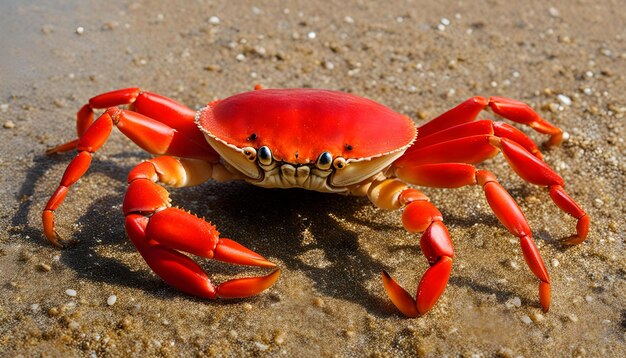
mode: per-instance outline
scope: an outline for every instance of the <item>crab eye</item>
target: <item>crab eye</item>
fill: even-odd
[[[317,166],[319,169],[326,170],[330,168],[332,161],[332,157],[331,153],[327,152],[323,152],[319,157],[317,161]]]
[[[250,162],[251,160],[251,162],[255,160],[257,155],[257,151],[252,147],[247,147],[243,148],[243,153]]]
[[[260,147],[258,152],[259,162],[264,165],[270,165],[272,161],[272,155],[270,150],[267,146],[264,146]]]
[[[338,170],[343,169],[346,165],[346,160],[342,157],[337,157],[333,162],[333,166]]]

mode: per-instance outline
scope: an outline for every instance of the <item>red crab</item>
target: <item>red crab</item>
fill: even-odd
[[[563,179],[546,164],[535,143],[519,130],[505,123],[474,119],[487,107],[503,117],[549,135],[548,146],[559,145],[563,131],[544,120],[526,104],[512,99],[473,97],[418,128],[409,118],[373,101],[347,93],[316,89],[259,89],[215,101],[196,111],[165,97],[135,88],[122,89],[93,97],[77,114],[78,139],[49,150],[48,154],[76,149],[79,153],[68,166],[59,186],[42,212],[44,234],[51,243],[62,247],[64,242],[55,230],[54,212],[64,200],[70,186],[86,173],[93,155],[106,141],[114,125],[140,147],[157,156],[138,165],[130,172],[123,208],[128,236],[151,268],[167,283],[188,294],[209,298],[224,297],[245,297],[257,294],[271,286],[281,273],[278,268],[266,276],[234,279],[214,286],[200,266],[182,252],[230,263],[272,268],[276,265],[232,240],[223,238],[212,224],[170,204],[168,193],[159,183],[177,187],[195,185],[208,180],[244,180],[255,185],[271,188],[298,188],[351,195],[367,195],[373,204],[382,209],[403,209],[402,223],[410,233],[422,233],[420,246],[431,267],[423,275],[414,298],[386,273],[382,273],[383,284],[392,301],[405,316],[416,317],[431,309],[446,287],[452,268],[453,246],[441,214],[423,193],[409,185],[448,188],[477,185],[483,189],[490,207],[503,225],[518,238],[527,264],[539,281],[539,301],[544,311],[549,310],[550,282],[547,270],[533,241],[531,229],[515,201],[499,183],[493,173],[474,166],[502,151],[514,171],[525,181],[548,188],[551,198],[559,208],[577,219],[576,234],[564,240],[570,245],[585,241],[589,227],[589,217],[565,192]],[[93,109],[107,109],[94,121]],[[129,105],[130,109],[119,109],[120,105]]]

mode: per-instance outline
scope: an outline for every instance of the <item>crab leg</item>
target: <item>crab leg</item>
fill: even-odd
[[[549,310],[550,296],[550,282],[546,267],[532,239],[532,233],[525,217],[515,201],[510,195],[497,181],[495,177],[491,172],[483,170],[476,170],[473,165],[462,163],[443,163],[422,165],[410,168],[404,168],[395,172],[399,178],[414,184],[451,188],[469,185],[480,185],[485,193],[488,203],[498,219],[511,233],[519,237],[521,248],[527,264],[535,276],[540,280],[539,289],[539,300],[544,311]]]
[[[527,264],[535,276],[541,281],[539,285],[539,300],[544,312],[548,312],[550,301],[550,283],[547,271],[539,252],[532,239],[532,233],[525,217],[515,201],[510,195],[497,181],[494,175],[490,172],[483,170],[479,170],[475,173],[478,184],[482,186],[489,204],[492,210],[501,223],[513,234],[519,237],[522,250],[525,260]]]
[[[416,317],[429,311],[435,304],[445,289],[452,269],[453,245],[441,214],[437,208],[429,202],[428,197],[418,190],[410,188],[402,181],[394,179],[373,182],[369,190],[368,195],[371,201],[380,208],[389,209],[404,207],[402,219],[403,225],[408,232],[413,233],[423,232],[420,243],[424,255],[430,264],[430,268],[425,272],[420,281],[415,299],[390,276],[385,270],[382,274],[383,284],[389,297],[396,307],[405,315],[409,317]]]
[[[88,103],[81,108],[77,113],[77,131],[79,138],[94,121],[94,109],[104,109],[117,106],[125,105],[129,105],[133,111],[153,119],[166,125],[179,132],[191,141],[201,146],[208,147],[201,132],[197,130],[194,120],[195,116],[195,111],[173,100],[153,93],[141,91],[139,88],[126,88],[98,95],[90,99]],[[78,140],[77,139],[47,150],[48,154],[65,152],[76,148]]]
[[[545,120],[528,105],[519,101],[502,97],[491,97],[487,100],[483,97],[477,96],[469,99],[418,128],[418,140],[424,137],[457,125],[473,121],[483,109],[489,108],[497,114],[512,121],[529,126],[540,133],[547,134],[552,137],[545,143],[549,147],[559,145],[562,140],[562,130]]]
[[[183,251],[199,256],[235,264],[274,268],[275,264],[232,240],[219,237],[219,233],[212,224],[181,209],[170,207],[169,193],[155,182],[167,183],[177,187],[195,185],[213,177],[220,165],[196,160],[178,159],[167,156],[161,156],[147,161],[138,165],[129,175],[129,186],[124,200],[123,209],[126,219],[127,233],[152,270],[170,285],[186,293],[207,298],[221,297],[225,298],[246,297],[257,294],[272,285],[280,274],[279,269],[264,277],[241,278],[231,280],[214,287],[204,271],[191,259],[178,251]]]
[[[453,140],[471,136],[484,135],[495,135],[496,137],[507,138],[521,145],[529,152],[541,160],[543,157],[536,144],[525,134],[516,128],[508,124],[501,122],[494,122],[490,120],[481,120],[462,124],[419,138],[408,151],[409,153],[428,146]]]
[[[106,141],[115,125],[127,136],[146,151],[155,154],[167,154],[186,157],[198,158],[213,161],[217,161],[217,154],[211,149],[207,150],[205,146],[196,145],[179,132],[160,122],[131,111],[121,110],[115,107],[111,107],[104,112],[81,136],[77,143],[76,148],[79,153],[69,164],[63,176],[59,186],[48,202],[42,214],[43,225],[45,235],[50,242],[57,246],[62,247],[61,239],[54,227],[54,212],[64,200],[69,188],[73,184],[85,174],[90,165],[92,156]]]
[[[534,184],[548,187],[553,202],[562,210],[577,219],[576,234],[563,241],[568,244],[578,244],[584,241],[588,233],[589,227],[589,217],[571,197],[564,190],[564,180],[544,162],[531,154],[521,145],[510,139],[487,135],[475,135],[454,139],[418,148],[402,156],[393,164],[392,169],[397,176],[415,184],[434,186],[456,187],[458,179],[467,177],[445,174],[445,170],[453,170],[451,166],[422,166],[427,164],[460,163],[477,164],[497,154],[500,149],[513,170],[524,180]],[[443,178],[442,182],[436,182],[437,178]],[[459,186],[465,185],[461,179]],[[430,170],[434,170],[433,174],[429,174]],[[444,179],[450,177],[449,181]]]

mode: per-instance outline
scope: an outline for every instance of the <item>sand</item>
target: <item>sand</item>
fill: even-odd
[[[624,356],[626,330],[624,232],[624,133],[626,53],[626,14],[620,1],[384,1],[380,2],[250,1],[230,2],[186,1],[50,1],[1,2],[0,7],[0,172],[0,285],[0,356],[125,356],[129,355],[198,356],[334,356]],[[386,298],[379,274],[386,269],[413,292],[427,264],[418,247],[419,238],[401,229],[401,212],[376,210],[366,199],[299,191],[267,190],[236,182],[172,190],[173,202],[212,220],[223,233],[273,260],[284,270],[279,281],[266,292],[254,298],[231,301],[204,301],[177,292],[153,275],[125,235],[121,210],[127,171],[148,156],[116,131],[95,158],[89,173],[72,190],[57,215],[59,232],[80,242],[61,251],[43,240],[39,215],[73,155],[44,156],[46,148],[74,138],[74,113],[94,94],[135,85],[199,108],[209,101],[252,89],[256,83],[272,88],[313,87],[341,90],[371,98],[411,117],[420,124],[469,97],[496,95],[524,100],[570,135],[560,148],[545,151],[546,160],[565,180],[567,190],[591,216],[592,224],[587,242],[575,247],[563,247],[558,239],[572,233],[576,222],[553,206],[545,189],[522,182],[499,156],[481,165],[493,171],[525,211],[551,277],[553,294],[550,312],[542,314],[537,300],[537,282],[526,266],[517,240],[497,222],[478,187],[453,190],[423,189],[442,211],[456,247],[455,265],[446,292],[431,312],[417,319],[405,319]],[[216,283],[234,276],[267,272],[202,261]],[[547,138],[523,128],[536,142]]]

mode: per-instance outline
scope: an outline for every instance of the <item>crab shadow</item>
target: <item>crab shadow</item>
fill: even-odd
[[[102,249],[117,247],[130,253],[136,252],[133,246],[126,238],[123,215],[120,210],[110,209],[120,205],[123,199],[125,185],[124,174],[131,170],[132,165],[122,165],[106,161],[101,161],[96,157],[87,175],[100,174],[104,175],[111,181],[112,185],[121,187],[119,194],[101,197],[91,202],[85,212],[77,220],[84,229],[68,232],[61,227],[76,243],[58,251],[61,262],[76,272],[79,277],[112,284],[149,289],[155,287],[148,287],[151,281],[147,278],[149,274],[131,270],[116,258],[101,254]],[[67,165],[73,156],[67,155],[40,155],[33,157],[33,164],[26,173],[26,177],[16,194],[20,200],[16,211],[11,219],[12,229],[28,240],[28,244],[48,249],[52,246],[43,237],[40,221],[30,222],[29,217],[34,205],[32,198],[40,180],[53,167]],[[136,151],[109,156],[120,160],[131,158],[138,160],[144,156],[142,152]],[[71,190],[71,195],[87,195],[83,190]]]
[[[224,237],[229,237],[271,259],[277,259],[283,269],[300,272],[309,278],[315,289],[322,295],[357,303],[376,315],[386,316],[390,311],[395,312],[385,297],[373,294],[366,284],[372,277],[379,278],[383,270],[395,270],[380,259],[376,259],[359,244],[359,228],[365,227],[394,235],[402,230],[400,214],[396,225],[364,220],[357,213],[370,204],[368,199],[298,190],[264,189],[241,182],[218,183],[210,182],[197,187],[170,190],[173,203],[206,218],[215,224]],[[116,254],[125,253],[141,260],[134,247],[126,237],[121,209],[125,187],[125,175],[133,166],[95,160],[89,173],[99,173],[111,178],[112,186],[120,189],[116,194],[101,196],[89,204],[83,215],[76,220],[82,227],[71,234],[79,243],[61,251],[61,261],[75,271],[80,278],[137,288],[158,296],[174,297],[181,294],[156,279],[144,265],[138,268],[122,261]],[[60,160],[43,156],[34,158],[35,163],[18,193],[19,197],[32,195],[38,180],[51,167],[67,162],[67,158]],[[13,225],[20,225],[24,234],[34,237],[42,236],[38,225],[29,225],[27,217],[32,207],[31,201],[26,200],[21,203],[13,220]],[[469,287],[474,290],[495,295],[498,300],[504,300],[512,294],[504,288],[477,284],[471,280],[452,276],[450,281],[452,285]],[[423,260],[417,239],[404,245],[386,245],[392,255],[400,251],[413,255],[416,260]],[[225,275],[238,274],[241,268],[210,262],[202,265]],[[446,223],[468,228],[476,222],[476,217],[471,219],[446,215]],[[490,226],[495,226],[499,223],[489,214],[479,214],[478,220]],[[135,152],[113,156],[121,158],[142,158]],[[89,195],[79,190],[73,190],[71,195]],[[42,239],[40,245],[48,245]]]

